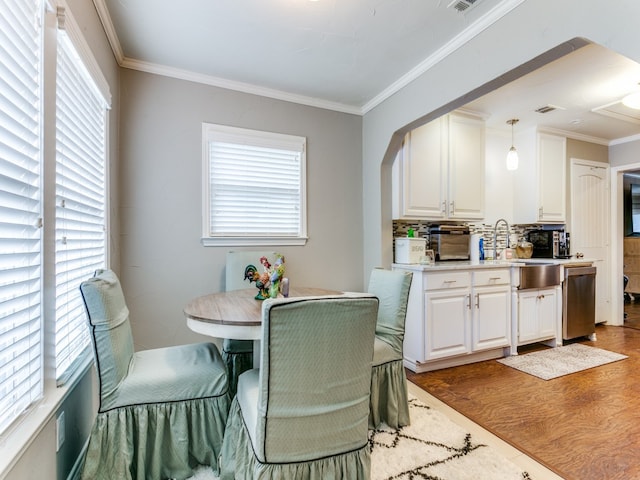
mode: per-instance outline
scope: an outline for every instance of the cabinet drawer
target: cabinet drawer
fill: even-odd
[[[429,273],[425,274],[425,290],[434,290],[454,288],[465,288],[470,287],[470,276],[469,272],[457,271],[447,272]]]
[[[502,269],[498,270],[478,270],[474,272],[474,286],[490,286],[497,285],[510,284],[511,277],[510,273],[510,269]]]

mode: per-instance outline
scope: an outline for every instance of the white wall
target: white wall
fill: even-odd
[[[356,291],[363,289],[362,260],[362,122],[360,117],[222,89],[130,70],[122,70],[122,85],[120,205],[122,222],[121,251],[121,277],[131,316],[133,334],[137,349],[207,340],[212,340],[192,333],[187,327],[183,313],[184,306],[193,297],[222,290],[226,252],[233,247],[202,247],[201,242],[201,185],[202,181],[201,122],[207,122],[307,137],[307,163],[308,243],[300,247],[268,247],[285,255],[287,275],[292,284]],[[251,186],[247,185],[247,195],[252,195]]]
[[[381,205],[390,204],[391,183],[386,174],[386,163],[392,161],[399,138],[411,123],[423,118],[432,119],[489,91],[483,85],[493,81],[498,86],[509,80],[510,76],[526,74],[534,66],[527,66],[511,71],[559,45],[571,51],[571,44],[564,43],[581,36],[636,60],[640,60],[640,34],[636,24],[640,14],[640,3],[624,1],[606,2],[595,0],[570,0],[559,2],[552,0],[538,0],[524,2],[419,77],[406,87],[365,115],[363,125],[363,196],[369,200],[364,204],[364,230],[367,241],[363,247],[365,256],[363,275],[375,265],[389,265],[391,261],[391,229],[387,211]]]

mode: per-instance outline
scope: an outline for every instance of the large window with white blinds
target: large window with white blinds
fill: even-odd
[[[298,245],[306,242],[306,138],[297,136],[259,131],[204,123],[203,128],[203,169],[204,173],[203,190],[203,245]]]
[[[86,322],[84,306],[78,287],[81,282],[91,276],[97,268],[104,268],[105,262],[105,101],[66,34],[60,29],[58,39],[56,93],[56,179],[55,284],[56,298],[55,343],[56,377],[58,382],[62,381],[76,361],[82,358],[83,351],[89,353],[90,340]]]
[[[40,2],[36,0],[0,0],[0,432],[43,394],[42,318],[41,297],[42,259],[41,221],[42,217],[41,130],[41,47]]]
[[[21,428],[29,418],[40,416],[42,409],[29,407],[48,404],[50,398],[61,398],[59,387],[72,375],[81,360],[90,358],[90,340],[78,284],[106,265],[106,158],[108,86],[70,14],[65,16],[64,7],[45,10],[45,0],[0,0],[0,441]],[[52,17],[58,15],[58,35],[49,35],[55,24]]]

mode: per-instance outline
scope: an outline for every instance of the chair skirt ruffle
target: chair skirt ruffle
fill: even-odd
[[[227,350],[223,347],[222,354],[222,358],[226,366],[227,370],[229,387],[229,391],[232,398],[236,395],[238,378],[244,372],[253,368],[253,355],[252,351],[248,352],[242,352],[238,353],[232,350]],[[251,341],[247,341],[252,347],[254,343]]]
[[[406,377],[402,359],[374,366],[372,370],[370,404],[369,423],[369,429],[377,428],[383,422],[394,429],[411,424],[410,423]]]
[[[220,474],[220,480],[286,480],[295,479],[316,480],[337,480],[342,479],[365,480],[370,478],[371,461],[369,445],[365,444],[362,448],[342,454],[293,463],[279,464],[261,463],[254,455],[250,437],[243,420],[238,400],[233,400],[230,412],[221,455],[219,460]]]
[[[218,471],[217,459],[220,452],[230,404],[229,395],[222,396],[176,402],[136,405],[117,408],[98,414],[92,430],[81,476],[82,480],[154,480],[171,478],[184,479],[192,476],[194,468],[200,465],[207,465]]]

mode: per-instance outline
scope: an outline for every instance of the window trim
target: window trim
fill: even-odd
[[[110,150],[110,123],[111,95],[108,83],[85,38],[81,28],[75,21],[68,9],[57,10],[68,5],[65,0],[38,0],[40,4],[43,35],[41,40],[42,56],[42,70],[41,87],[43,99],[41,132],[41,178],[45,192],[42,199],[41,212],[43,219],[42,252],[47,251],[47,256],[43,254],[41,282],[41,301],[43,322],[41,334],[43,339],[43,379],[44,387],[42,397],[23,412],[0,435],[3,453],[0,457],[0,478],[4,478],[13,469],[40,434],[56,416],[59,408],[80,382],[88,376],[95,376],[93,352],[91,346],[78,357],[77,368],[66,377],[64,385],[57,385],[52,360],[54,352],[52,339],[55,335],[55,311],[51,297],[54,287],[51,280],[55,268],[53,251],[49,252],[46,246],[55,242],[55,200],[51,202],[52,184],[55,174],[55,122],[45,120],[55,116],[55,71],[57,41],[57,28],[63,27],[98,87],[106,102],[105,117],[105,229],[110,232],[110,179],[111,175]],[[105,238],[105,264],[110,265],[110,239],[108,234]],[[61,15],[63,22],[60,26]]]
[[[202,223],[201,242],[203,246],[296,246],[305,245],[308,239],[307,230],[307,207],[306,192],[307,184],[306,161],[306,138],[297,136],[202,122]],[[249,235],[245,236],[233,235],[225,235],[213,236],[209,234],[210,228],[210,169],[209,142],[215,134],[238,138],[240,143],[243,138],[257,138],[276,145],[301,143],[302,147],[301,151],[300,180],[300,232],[297,236],[259,235]]]

